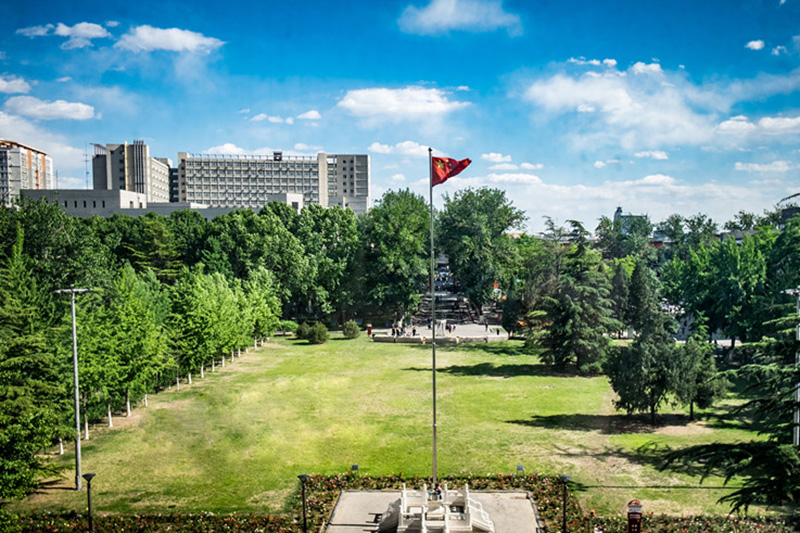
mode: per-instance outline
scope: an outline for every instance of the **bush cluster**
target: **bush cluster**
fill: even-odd
[[[325,325],[320,322],[316,322],[310,329],[307,338],[310,344],[322,344],[328,341],[328,331]]]
[[[357,323],[353,320],[349,320],[344,323],[343,329],[343,334],[346,339],[353,339],[357,338],[360,334],[360,329]]]

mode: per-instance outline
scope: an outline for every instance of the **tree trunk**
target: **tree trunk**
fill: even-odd
[[[60,437],[59,440],[59,455],[63,455],[64,454],[64,450],[63,441]]]
[[[144,406],[147,407],[148,405],[148,395],[149,394],[145,393],[144,398]]]
[[[212,372],[215,372],[215,360],[212,356]]]
[[[225,366],[225,356],[224,353],[221,359],[223,369]]]
[[[129,417],[131,416],[130,392],[130,391],[129,387],[127,390],[126,388],[126,416]]]
[[[694,402],[692,399],[690,402],[690,420],[694,421]]]
[[[87,402],[84,398],[83,404],[84,422],[84,440],[88,441],[90,437],[89,430],[88,418],[87,407]]]
[[[190,371],[187,375],[187,381],[190,386],[192,383],[191,373]]]
[[[109,428],[113,427],[113,421],[111,409],[110,402],[107,402],[107,410],[108,426]]]
[[[257,349],[258,347],[258,342],[257,338],[254,338],[254,349]]]
[[[176,376],[176,390],[179,391],[180,389],[180,380],[179,376]]]
[[[651,404],[650,409],[650,421],[652,426],[656,426],[656,413],[655,404]]]
[[[201,364],[201,379],[204,379],[204,364]]]
[[[241,348],[239,348],[237,352],[237,355],[240,359],[241,357]]]

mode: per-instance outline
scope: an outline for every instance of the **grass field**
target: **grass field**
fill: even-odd
[[[427,477],[431,472],[431,379],[429,346],[371,343],[364,336],[352,341],[334,338],[320,347],[282,338],[189,385],[152,396],[148,408],[138,407],[131,419],[115,418],[115,429],[97,430],[83,446],[83,471],[98,474],[93,483],[93,505],[98,512],[273,512],[281,508],[286,497],[296,489],[298,473],[340,473],[356,463],[365,474],[401,472]],[[745,425],[729,418],[723,405],[701,422],[690,423],[682,410],[665,414],[657,428],[648,427],[645,418],[631,418],[613,410],[613,394],[605,377],[583,378],[553,374],[534,356],[522,354],[520,343],[504,343],[440,346],[437,350],[439,473],[512,473],[520,463],[527,473],[567,474],[583,488],[576,493],[585,509],[608,515],[622,511],[626,502],[634,497],[643,501],[646,512],[684,514],[707,512],[726,513],[729,509],[714,502],[728,492],[718,479],[708,479],[700,486],[698,477],[685,473],[659,472],[647,445],[682,445],[753,438]],[[48,483],[40,492],[11,507],[10,511],[84,509],[86,494],[72,491],[74,457],[69,453],[53,459],[67,467],[65,478]]]

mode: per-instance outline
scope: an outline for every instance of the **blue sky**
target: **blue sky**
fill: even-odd
[[[545,214],[561,222],[575,217],[593,231],[601,215],[611,216],[616,207],[660,221],[672,213],[706,213],[722,224],[740,210],[760,213],[800,187],[800,0],[686,1],[465,0],[229,2],[44,2],[20,3],[0,16],[0,137],[33,145],[52,154],[61,187],[82,188],[87,183],[84,157],[89,145],[145,139],[154,156],[176,159],[177,151],[223,153],[368,153],[371,157],[373,200],[389,189],[408,188],[427,196],[427,146],[440,155],[474,161],[461,175],[434,189],[436,203],[459,188],[485,186],[503,189],[516,206],[527,211],[529,231],[540,231]]]

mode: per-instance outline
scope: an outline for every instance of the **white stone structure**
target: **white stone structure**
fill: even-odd
[[[51,157],[43,151],[12,141],[0,139],[0,204],[10,206],[20,195],[21,189],[31,189],[35,190],[50,189],[54,188],[53,165]]]
[[[377,533],[495,533],[494,524],[479,502],[470,497],[468,485],[465,484],[463,491],[449,491],[446,484],[440,495],[427,492],[427,485],[423,485],[422,491],[408,491],[404,483],[399,499],[392,503],[379,522]]]

